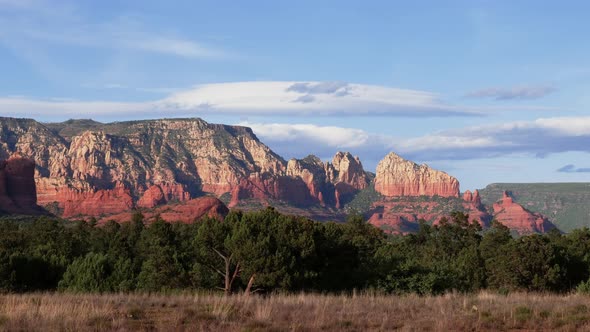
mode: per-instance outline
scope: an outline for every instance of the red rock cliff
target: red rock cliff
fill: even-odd
[[[556,227],[548,219],[540,214],[529,211],[519,204],[513,201],[507,192],[503,192],[503,198],[494,204],[493,205],[494,219],[495,219],[511,229],[523,234],[539,232],[544,233]]]
[[[378,165],[376,170],[375,185],[375,190],[385,196],[432,196],[436,195],[444,197],[459,197],[459,183],[457,179],[444,172],[432,169],[426,165],[419,165],[411,161],[406,160],[392,152],[385,157]]]
[[[39,214],[44,212],[37,204],[36,191],[34,177],[35,165],[34,161],[22,157],[18,154],[14,154],[7,160],[0,161],[0,209],[6,213],[29,214]]]

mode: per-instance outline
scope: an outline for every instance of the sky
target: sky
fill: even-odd
[[[590,1],[327,1],[180,1],[0,0],[0,116],[25,117],[47,122],[58,122],[73,118],[91,118],[102,122],[179,117],[199,117],[209,122],[250,126],[261,140],[286,159],[314,154],[327,161],[338,151],[347,151],[359,156],[366,170],[374,171],[378,162],[391,150],[408,159],[448,172],[459,179],[462,190],[481,188],[495,182],[590,182],[590,45],[588,41]]]

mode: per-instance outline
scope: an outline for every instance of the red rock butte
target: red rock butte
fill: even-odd
[[[529,211],[519,204],[515,203],[513,199],[508,192],[504,192],[502,198],[493,205],[494,218],[509,228],[520,233],[531,233],[538,232],[543,233],[547,232],[555,227],[547,218],[540,214]]]
[[[35,164],[33,160],[27,158],[23,158],[20,154],[15,153],[9,159],[0,161],[0,210],[5,213],[16,214],[41,214],[45,212],[37,204],[36,191],[34,178]]]
[[[459,183],[457,179],[444,172],[433,169],[424,164],[420,165],[404,159],[395,153],[391,152],[377,165],[375,181],[375,190],[385,196],[391,197],[398,196],[426,196],[459,197]]]

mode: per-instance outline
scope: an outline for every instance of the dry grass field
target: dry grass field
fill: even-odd
[[[576,295],[512,294],[508,296],[485,293],[471,295],[451,294],[436,297],[404,296],[386,296],[365,294],[349,296],[316,295],[312,294],[260,296],[237,296],[225,297],[212,294],[186,295],[122,294],[98,295],[48,294],[0,295],[0,330],[11,331],[102,331],[106,330],[123,331],[139,330],[190,331],[377,331],[400,330],[404,331],[497,330],[534,330],[559,331],[590,330],[590,297]]]

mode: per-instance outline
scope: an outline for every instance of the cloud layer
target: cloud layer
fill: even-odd
[[[471,98],[489,98],[497,100],[514,100],[537,99],[544,97],[556,91],[556,88],[549,86],[518,86],[509,88],[493,87],[470,92],[465,96]]]
[[[419,137],[407,138],[373,134],[359,129],[303,124],[282,124],[240,123],[251,127],[262,140],[286,156],[300,156],[309,151],[326,158],[338,150],[345,149],[371,160],[377,160],[390,151],[395,151],[410,159],[422,161],[479,159],[521,154],[542,157],[554,153],[573,151],[590,152],[590,117],[563,117],[561,118],[542,118],[537,120],[471,127],[442,131]],[[586,169],[576,169],[569,164],[560,171],[582,172]]]
[[[570,165],[566,165],[558,169],[557,172],[566,173],[590,173],[590,168],[578,168],[574,165],[572,164],[568,164]]]
[[[334,116],[377,116],[428,117],[467,116],[480,116],[484,114],[460,107],[445,104],[438,99],[437,95],[429,92],[340,82],[302,82],[274,81],[260,82],[256,81],[199,85],[191,89],[174,93],[163,99],[145,102],[68,101],[47,99],[43,100],[18,97],[0,97],[0,111],[7,115],[18,116],[30,116],[30,114],[42,114],[58,116],[69,116],[82,113],[89,117],[116,114],[123,116],[154,113],[172,116],[180,114],[198,116],[209,114],[255,115],[276,115],[303,116],[307,115]],[[110,85],[109,88],[121,88],[121,85]]]
[[[446,104],[440,101],[437,95],[429,92],[341,82],[300,82],[278,81],[258,81],[199,85],[190,90],[175,94],[160,102],[162,108],[204,111],[214,111],[219,113],[265,115],[344,115],[367,116],[376,115],[418,117],[453,116],[479,116],[483,114],[463,108]]]

